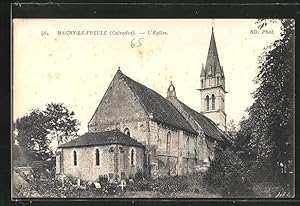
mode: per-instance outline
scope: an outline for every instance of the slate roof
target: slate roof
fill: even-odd
[[[113,144],[117,144],[129,146],[143,147],[143,145],[134,139],[125,134],[118,130],[110,130],[112,131],[101,132],[91,133],[93,132],[87,133],[77,138],[59,146],[59,148],[77,147],[90,146],[108,145]]]
[[[221,131],[214,122],[202,114],[192,109],[180,101],[179,100],[177,101],[181,104],[185,111],[187,111],[195,120],[201,127],[204,130],[204,134],[210,137],[219,141],[225,140],[222,138],[227,135]]]
[[[214,35],[213,28],[212,29],[211,37],[210,41],[207,58],[205,68],[205,74],[208,74],[211,69],[211,72],[214,77],[216,73],[221,73],[222,76],[224,76],[224,74],[222,68],[221,68],[217,49]]]
[[[169,126],[172,126],[178,129],[181,129],[185,131],[189,132],[193,134],[198,134],[190,125],[176,108],[172,104],[172,103],[153,90],[137,82],[123,74],[120,69],[118,70],[119,74],[124,80],[133,92],[144,108],[148,115],[153,114],[153,121],[159,122]]]

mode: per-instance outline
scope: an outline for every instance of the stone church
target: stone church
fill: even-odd
[[[125,75],[119,68],[112,80],[88,124],[88,133],[59,146],[56,153],[56,176],[73,176],[88,181],[97,181],[100,176],[106,176],[110,179],[134,177],[137,172],[142,172],[152,178],[170,175],[177,175],[189,173],[195,171],[200,171],[209,166],[210,162],[214,157],[214,145],[225,138],[226,123],[225,104],[225,80],[223,68],[220,64],[213,29],[212,31],[206,63],[202,68],[200,76],[200,85],[201,109],[200,113],[192,109],[177,98],[175,86],[171,82],[165,98],[153,90]]]

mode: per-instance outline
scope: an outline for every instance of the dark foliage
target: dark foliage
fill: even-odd
[[[282,169],[287,167],[287,173],[291,172],[290,168],[289,161],[293,160],[293,155],[294,109],[294,60],[295,56],[294,49],[295,42],[294,37],[295,34],[294,29],[295,22],[291,19],[280,20],[282,24],[281,31],[282,29],[281,37],[265,49],[264,53],[259,58],[259,64],[260,71],[254,82],[259,85],[256,91],[253,93],[254,101],[253,105],[248,110],[248,118],[243,119],[240,124],[241,128],[238,137],[239,144],[243,153],[243,158],[248,162],[250,170],[254,172],[251,175],[253,180],[262,181],[280,181],[285,184],[290,181],[288,175],[282,175]],[[260,21],[264,25],[269,22],[264,21]],[[283,165],[281,168],[279,164]]]
[[[208,185],[208,187],[227,197],[247,197],[255,195],[251,189],[251,185],[249,181],[248,176],[249,171],[247,169],[245,164],[238,155],[238,154],[233,151],[233,148],[229,148],[223,149],[217,146],[215,152],[215,158],[212,162],[208,170],[205,174],[203,178],[204,183]]]
[[[32,163],[38,161],[42,161],[45,163],[49,162],[49,166],[53,166],[54,157],[54,153],[50,148],[50,144],[53,139],[57,138],[58,142],[65,141],[71,138],[74,138],[77,134],[79,123],[74,117],[74,112],[70,111],[64,106],[61,104],[52,103],[47,105],[45,112],[38,109],[34,109],[28,114],[16,120],[14,133],[13,137],[13,141],[17,140],[18,144],[13,147],[13,153],[18,154],[18,157],[14,156],[18,162],[27,165],[32,165]],[[23,157],[26,160],[20,162]]]
[[[35,109],[28,114],[16,120],[16,126],[17,134],[16,138],[21,149],[21,150],[26,151],[26,159],[31,160],[41,160],[45,161],[49,160],[49,158],[53,157],[53,154],[49,147],[50,141],[48,138],[46,138],[49,133],[46,127],[45,127],[47,119],[43,112],[37,109]]]

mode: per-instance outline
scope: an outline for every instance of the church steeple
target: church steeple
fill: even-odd
[[[200,84],[201,106],[201,113],[203,114],[212,120],[218,125],[221,130],[226,130],[226,124],[225,101],[225,93],[226,95],[225,86],[225,78],[223,68],[220,64],[214,33],[214,28],[212,27],[211,35],[210,40],[206,62],[205,67],[202,65],[200,77]]]
[[[217,48],[214,34],[214,30],[212,26],[212,30],[210,42],[208,52],[205,68],[205,72],[207,76],[210,76],[215,77],[217,73],[221,75],[222,76],[224,76],[220,63]]]

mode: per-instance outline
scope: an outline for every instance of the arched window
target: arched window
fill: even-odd
[[[209,108],[209,96],[207,94],[206,99],[206,109],[208,112]]]
[[[75,151],[73,151],[73,163],[75,167],[77,164],[77,152]]]
[[[130,132],[129,128],[125,128],[124,131],[124,133],[129,136],[130,136]]]
[[[217,85],[219,85],[220,84],[219,79],[219,77],[217,77]]]
[[[216,95],[212,94],[212,110],[215,110],[215,96]]]
[[[100,156],[99,149],[96,149],[96,154],[95,152],[96,160],[96,166],[99,166],[100,164]]]
[[[171,133],[169,132],[168,131],[167,136],[166,150],[167,155],[168,154],[170,153],[171,137]]]
[[[132,167],[134,164],[134,158],[135,154],[134,149],[131,149],[130,156],[130,163]]]
[[[204,86],[204,80],[202,78],[201,83],[201,88],[205,87]]]

